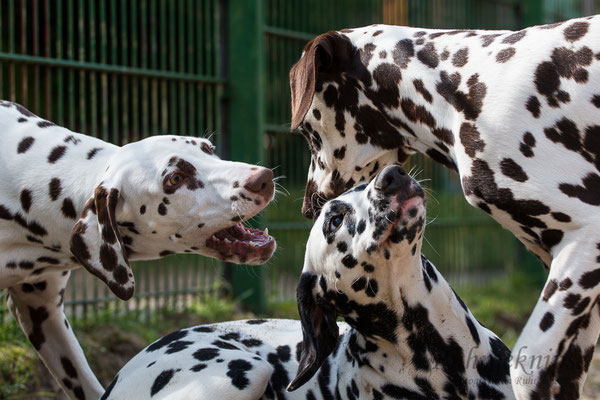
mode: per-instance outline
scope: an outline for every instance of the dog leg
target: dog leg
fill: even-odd
[[[563,240],[553,250],[554,257],[552,262],[548,279],[534,310],[512,352],[511,371],[512,385],[517,399],[577,399],[586,376],[591,356],[600,331],[600,318],[597,300],[600,293],[600,240],[594,232],[580,230],[565,233]]]
[[[18,321],[22,329],[36,349],[40,357],[67,395],[72,399],[98,399],[104,391],[88,364],[81,348],[64,314],[63,297],[65,287],[70,274],[57,273],[46,279],[32,284],[23,284],[9,289],[9,297],[8,302],[9,308]]]
[[[590,321],[588,326],[581,329],[572,343],[567,353],[575,354],[582,351],[584,364],[583,367],[583,372],[579,377],[575,376],[572,382],[563,382],[559,379],[558,381],[561,387],[569,385],[573,387],[577,386],[580,394],[582,392],[583,388],[598,339],[598,332],[600,332],[600,306],[597,301],[590,313]]]

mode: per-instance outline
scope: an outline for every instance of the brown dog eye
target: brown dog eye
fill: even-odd
[[[175,173],[170,177],[169,182],[172,185],[176,185],[180,183],[183,178],[180,174],[176,173]]]

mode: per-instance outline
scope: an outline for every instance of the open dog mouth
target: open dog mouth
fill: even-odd
[[[264,260],[269,258],[275,249],[276,243],[274,238],[268,234],[268,228],[264,231],[257,229],[246,227],[239,223],[231,227],[218,231],[206,240],[206,246],[217,251],[223,256],[227,258],[238,256],[240,261],[244,262],[252,260]]]

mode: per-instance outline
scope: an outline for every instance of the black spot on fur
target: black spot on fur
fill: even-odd
[[[63,214],[66,218],[74,219],[74,220],[78,218],[76,212],[75,207],[72,200],[69,198],[65,198],[63,201],[62,205],[61,210]]]
[[[530,96],[526,104],[526,109],[531,112],[531,113],[535,118],[539,118],[540,114],[541,103],[540,103],[538,98],[537,97],[532,95],[533,96]]]
[[[558,288],[558,284],[556,280],[554,279],[549,279],[547,283],[543,293],[543,298],[542,296],[543,301],[548,301],[556,291]]]
[[[60,358],[61,363],[65,372],[69,377],[74,379],[78,377],[78,374],[70,359],[64,356]]]
[[[52,201],[53,201],[57,200],[60,195],[62,191],[62,189],[61,182],[59,178],[52,178],[49,184],[49,195]]]
[[[509,35],[503,39],[501,43],[504,44],[514,44],[521,40],[526,34],[527,32],[526,30],[522,30],[520,31],[519,31]]]
[[[408,39],[403,39],[398,42],[392,52],[392,57],[396,65],[403,69],[407,68],[409,62],[414,55],[414,48],[412,40]]]
[[[417,52],[417,57],[422,63],[431,68],[436,68],[439,63],[439,59],[434,45],[432,42],[428,42],[423,48]]]
[[[246,375],[246,372],[252,369],[252,365],[246,360],[239,359],[237,360],[233,360],[228,363],[228,370],[226,375],[231,378],[231,382],[234,386],[240,390],[245,389],[250,383]]]
[[[160,349],[168,345],[172,342],[179,340],[187,336],[188,331],[184,330],[180,330],[171,333],[163,337],[146,348],[145,352],[152,352]]]
[[[21,205],[23,209],[26,213],[29,212],[30,208],[32,204],[32,195],[31,191],[27,189],[23,189],[21,192],[20,197]]]
[[[469,157],[474,158],[477,152],[484,150],[485,144],[483,140],[481,139],[480,134],[475,125],[470,123],[465,122],[461,126],[459,136],[464,148],[466,153]]]
[[[175,373],[180,370],[169,369],[161,372],[155,379],[152,385],[151,390],[151,396],[155,395],[165,387],[170,381],[173,377]]]
[[[520,182],[524,182],[528,180],[528,177],[524,170],[514,160],[510,158],[504,158],[500,164],[502,173],[506,176],[516,181]]]
[[[456,67],[463,67],[468,61],[468,55],[469,51],[467,47],[464,47],[456,52],[452,58],[452,64]]]
[[[516,52],[515,48],[513,47],[509,47],[499,51],[496,56],[496,61],[499,63],[504,63],[508,61],[509,59],[513,57]]]
[[[350,268],[350,269],[355,267],[356,266],[358,262],[356,258],[355,258],[350,254],[346,254],[342,259],[342,263],[345,267]]]
[[[487,87],[483,82],[479,82],[479,74],[472,75],[467,82],[467,86],[470,92],[466,93],[458,89],[461,81],[461,76],[458,72],[450,75],[444,71],[440,71],[440,80],[436,85],[436,89],[440,95],[458,111],[464,113],[466,119],[471,120],[477,119],[483,105],[483,100],[487,92]]]
[[[546,312],[541,321],[540,322],[540,329],[545,332],[549,329],[551,328],[554,323],[554,315],[550,312]]]
[[[29,136],[24,138],[19,142],[19,143],[17,147],[17,152],[18,154],[25,153],[31,147],[35,140],[33,137]]]
[[[590,271],[584,273],[581,277],[579,281],[579,286],[580,286],[585,289],[590,289],[596,287],[600,282],[600,268],[597,268],[597,269]]]
[[[52,164],[59,160],[62,156],[63,157],[66,152],[67,148],[66,146],[57,146],[52,149],[52,150],[48,157],[48,162]]]
[[[88,161],[89,160],[90,160],[95,157],[95,156],[98,152],[102,150],[102,148],[93,148],[88,152],[86,157]]]
[[[559,189],[565,194],[570,197],[574,197],[585,203],[597,206],[600,205],[600,176],[595,173],[590,173],[582,179],[582,185],[576,185],[565,183],[559,184]]]
[[[564,36],[566,40],[570,42],[574,42],[582,38],[588,31],[589,27],[589,23],[584,21],[579,21],[574,23],[568,27],[564,29]]]

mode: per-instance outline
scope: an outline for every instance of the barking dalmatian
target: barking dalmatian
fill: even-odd
[[[117,375],[102,398],[114,400],[137,399],[292,399],[509,399],[514,398],[509,379],[509,350],[498,337],[477,322],[469,310],[431,263],[420,253],[425,224],[425,201],[423,189],[398,166],[388,166],[369,185],[365,183],[327,203],[312,229],[307,243],[304,267],[297,291],[301,321],[281,320],[255,320],[230,322],[185,329],[170,334],[153,343],[133,358]],[[343,316],[346,323],[336,323],[336,316]]]
[[[64,314],[63,297],[70,270],[83,266],[106,283],[120,299],[129,299],[134,293],[134,278],[128,260],[156,259],[172,253],[197,253],[237,263],[262,264],[271,256],[276,246],[274,239],[261,231],[242,227],[241,222],[255,215],[272,200],[274,192],[271,170],[252,165],[220,160],[214,153],[214,147],[209,141],[192,137],[156,136],[120,147],[71,131],[39,118],[20,105],[2,101],[0,105],[0,145],[2,172],[0,179],[0,289],[7,289],[9,307],[38,353],[67,394],[74,399],[97,399],[104,391],[89,367]]]
[[[600,293],[600,216],[600,15],[517,31],[437,30],[379,25],[323,34],[309,42],[301,59],[291,68],[292,130],[299,127],[309,144],[312,156],[303,208],[304,216],[315,216],[322,202],[363,181],[367,181],[386,165],[403,163],[413,152],[421,152],[459,173],[466,201],[490,214],[540,258],[549,271],[548,282],[513,352],[511,374],[518,399],[578,398],[600,329],[600,321],[597,304]],[[534,359],[553,360],[542,367],[530,367]]]

